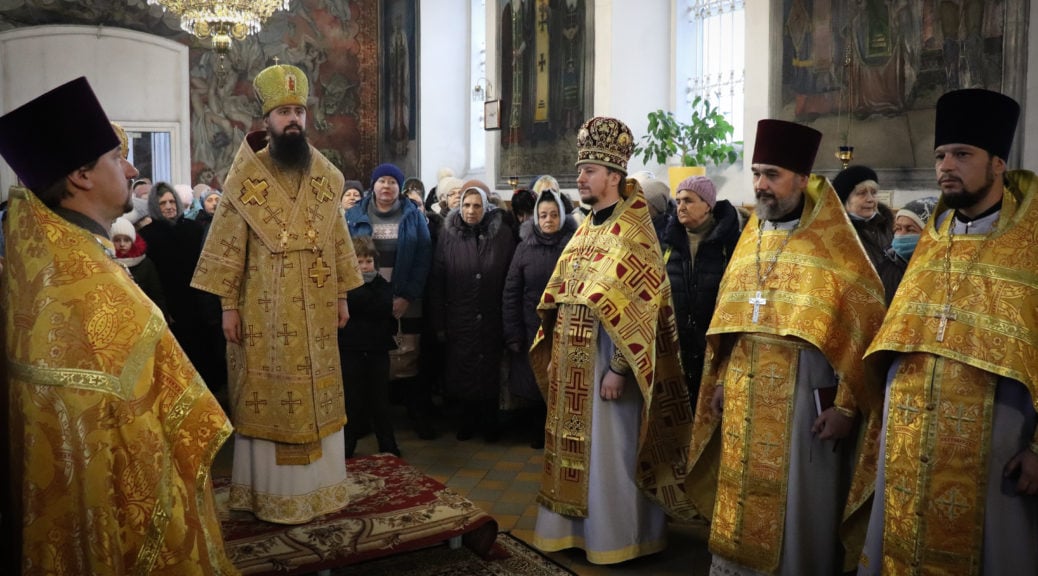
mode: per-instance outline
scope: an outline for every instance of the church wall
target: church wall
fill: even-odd
[[[423,0],[420,5],[420,61],[421,79],[419,86],[421,104],[419,142],[421,152],[420,177],[428,190],[437,184],[436,175],[439,169],[445,167],[452,169],[456,176],[464,177],[468,166],[469,134],[469,107],[471,103],[471,87],[469,83],[469,57],[471,46],[469,1],[444,2],[440,0]]]
[[[6,113],[48,90],[80,76],[86,76],[111,120],[126,124],[159,123],[179,126],[173,151],[173,174],[176,181],[190,182],[189,143],[188,46],[153,35],[119,28],[78,26],[38,26],[0,32],[0,113]],[[14,174],[4,162],[0,160],[0,198],[6,198],[8,188],[16,182]],[[139,97],[146,92],[147,98]]]

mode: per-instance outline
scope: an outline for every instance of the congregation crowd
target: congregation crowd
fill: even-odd
[[[306,141],[307,82],[299,68],[274,64],[254,80],[266,128],[246,136],[221,191],[141,179],[126,159],[126,135],[106,117],[84,78],[65,85],[0,118],[0,152],[25,185],[12,190],[3,233],[4,395],[12,496],[3,518],[18,569],[91,573],[111,565],[146,573],[234,573],[223,552],[207,468],[225,439],[235,444],[229,506],[270,522],[300,524],[349,505],[344,459],[354,457],[360,437],[373,432],[380,451],[401,456],[392,416],[395,395],[420,438],[435,439],[446,414],[456,440],[497,442],[509,424],[545,456],[534,545],[544,551],[581,547],[593,564],[617,563],[665,549],[668,522],[709,522],[712,574],[1038,574],[1038,257],[1038,179],[1006,165],[1021,109],[1010,97],[982,90],[949,91],[936,104],[935,192],[893,209],[880,201],[881,177],[867,166],[849,166],[831,179],[811,173],[822,134],[798,123],[760,120],[751,159],[756,206],[742,208],[721,197],[709,176],[689,176],[673,189],[649,172],[627,174],[634,136],[624,122],[601,116],[586,121],[577,134],[576,199],[550,175],[539,176],[505,200],[485,181],[459,179],[445,169],[430,188],[390,163],[374,168],[368,184],[348,179]],[[42,117],[67,133],[62,142],[28,135],[24,128]]]

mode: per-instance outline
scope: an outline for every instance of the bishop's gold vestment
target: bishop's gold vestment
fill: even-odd
[[[114,261],[110,242],[64,220],[25,189],[12,193],[5,231],[8,258],[3,272],[2,309],[8,412],[4,416],[11,457],[11,480],[17,495],[13,520],[20,521],[20,569],[25,573],[113,575],[122,574],[236,574],[225,554],[209,474],[215,453],[231,433],[230,422],[166,326],[162,313],[135,284],[127,270]]]
[[[1005,466],[1005,462],[989,462],[996,386],[1000,377],[1018,381],[1029,390],[1031,401],[1038,410],[1038,217],[1038,180],[1032,172],[1009,172],[998,223],[989,234],[948,235],[954,216],[938,217],[949,209],[941,203],[926,226],[882,328],[867,352],[870,357],[902,352],[901,360],[889,386],[885,464],[885,512],[883,536],[883,574],[977,574],[981,571],[988,465]],[[1007,534],[1023,543],[1034,534]]]
[[[642,193],[633,180],[628,180],[628,191],[606,223],[592,227],[590,216],[583,222],[559,258],[537,310],[543,322],[530,351],[532,368],[548,406],[548,423],[545,441],[544,471],[538,501],[554,513],[578,517],[586,517],[592,414],[598,327],[602,326],[633,373],[644,401],[641,429],[638,433],[636,483],[643,493],[675,517],[690,518],[695,515],[681,487],[692,413],[678,358],[679,347],[670,294],[670,284]]]
[[[798,373],[800,351],[813,348],[822,353],[838,380],[835,404],[845,410],[861,409],[867,415],[875,408],[880,388],[879,371],[863,364],[861,357],[883,319],[885,310],[882,284],[865,253],[839,199],[825,178],[813,175],[809,178],[803,214],[796,229],[759,232],[761,223],[755,215],[747,223],[724,276],[707,340],[707,356],[693,430],[686,488],[697,509],[712,520],[710,547],[715,554],[758,571],[771,572],[778,566],[783,545],[787,492],[797,488],[788,484],[791,444],[800,432],[791,431],[795,389],[807,375]],[[848,501],[846,514],[862,524],[853,531],[858,546],[869,516],[865,505],[871,486],[863,486]],[[875,426],[865,436],[858,467],[875,469]],[[712,416],[711,402],[716,386],[725,386],[723,420]],[[775,263],[763,283],[760,277]]]
[[[243,141],[224,187],[224,196],[218,207],[192,281],[192,286],[221,296],[224,309],[239,309],[243,344],[228,344],[228,371],[232,418],[239,434],[277,442],[278,464],[307,464],[321,458],[320,439],[343,428],[346,419],[337,342],[337,300],[345,298],[347,291],[362,284],[351,241],[338,208],[344,180],[341,172],[311,147],[312,158],[309,170],[303,173],[297,189],[277,170],[266,149],[265,133],[253,132]]]

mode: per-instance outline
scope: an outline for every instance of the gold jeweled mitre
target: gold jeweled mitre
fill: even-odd
[[[281,64],[276,64],[262,70],[252,82],[257,95],[261,101],[264,116],[272,110],[281,106],[290,105],[306,106],[309,89],[308,80],[304,72],[296,66]]]
[[[578,132],[577,138],[578,154],[576,165],[587,163],[599,164],[627,172],[627,163],[634,150],[634,139],[631,131],[624,123],[616,119],[607,117],[594,117],[583,124]]]

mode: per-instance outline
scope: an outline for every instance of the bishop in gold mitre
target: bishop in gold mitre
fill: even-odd
[[[338,211],[338,198],[344,182],[343,174],[309,143],[306,135],[308,79],[296,66],[277,64],[260,71],[253,83],[262,105],[264,130],[250,132],[240,146],[223,188],[223,192],[191,284],[221,297],[227,352],[231,416],[236,428],[230,499],[231,508],[251,511],[262,520],[295,525],[346,506],[347,500],[343,429],[346,420],[336,331],[348,321],[347,291],[362,283],[348,231]]]

